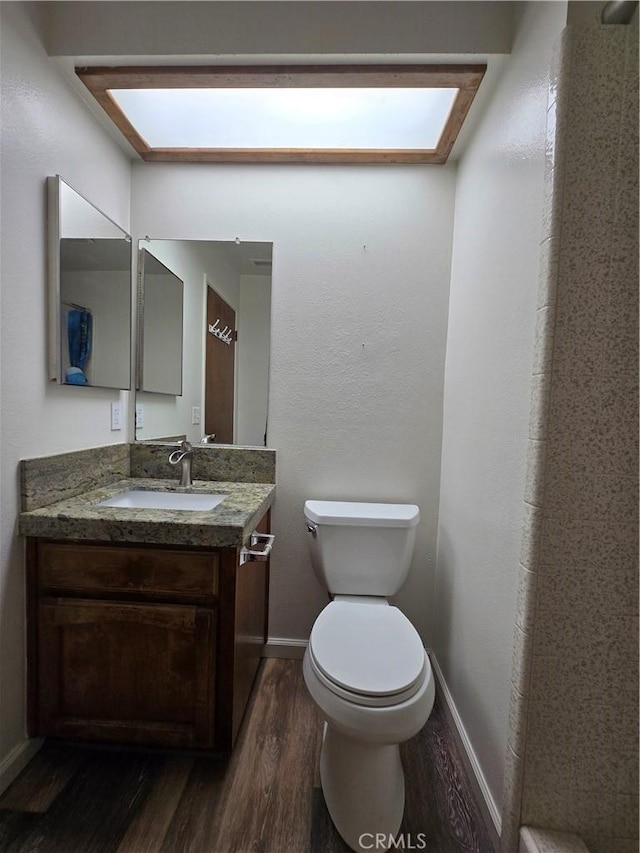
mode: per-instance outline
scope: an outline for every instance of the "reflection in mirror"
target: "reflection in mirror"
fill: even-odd
[[[49,281],[49,378],[63,384],[122,389],[130,389],[131,255],[131,240],[128,234],[58,177],[48,177]]]
[[[183,281],[144,248],[139,255],[137,366],[138,377],[137,390],[163,394],[182,395]]]
[[[270,332],[272,243],[257,242],[167,240],[140,240],[140,249],[144,250],[145,266],[142,283],[143,299],[142,311],[146,316],[149,291],[154,288],[147,258],[152,257],[183,282],[182,375],[182,396],[137,389],[136,397],[136,440],[175,440],[183,437],[194,443],[211,442],[249,446],[265,446],[267,441],[267,426]],[[176,332],[169,337],[166,324],[161,331],[147,332],[146,318],[143,333],[163,335],[167,346],[176,347]]]

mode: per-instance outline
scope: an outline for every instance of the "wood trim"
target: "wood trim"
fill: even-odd
[[[276,163],[419,165],[445,163],[485,73],[487,65],[373,65],[293,66],[164,66],[78,67],[75,72],[141,158],[150,162],[237,163],[249,164]],[[438,145],[435,150],[282,149],[152,148],[133,127],[110,94],[109,89],[154,88],[300,88],[351,87],[417,88],[426,86],[437,88],[458,88],[459,92]]]
[[[270,569],[271,565],[269,559],[266,564],[265,579],[265,601],[264,628],[263,632],[264,640],[264,646],[266,646],[269,634],[269,623],[270,579]],[[271,510],[270,508],[256,526],[256,532],[271,534]],[[264,647],[263,649],[263,657],[264,655]]]
[[[248,561],[237,569],[235,614],[234,675],[232,719],[232,742],[236,741],[242,720],[261,659],[266,638],[264,632],[266,603],[265,596],[267,563]]]
[[[475,89],[469,88],[460,88],[453,105],[444,129],[439,141],[437,151],[439,156],[444,158],[442,162],[446,161],[461,129],[465,118],[468,113],[477,90],[477,86]]]
[[[213,748],[215,737],[215,718],[217,711],[214,692],[216,680],[216,630],[217,612],[213,610],[197,609],[195,619],[196,644],[198,648],[197,669],[196,681],[197,687],[194,723],[195,745],[204,748]]]
[[[233,703],[228,700],[233,696],[235,663],[236,659],[235,647],[236,574],[238,562],[238,551],[226,549],[221,553],[220,568],[220,598],[221,604],[218,616],[218,663],[216,685],[215,743],[219,749],[230,750],[233,745]]]
[[[27,735],[35,738],[38,734],[38,648],[39,642],[38,623],[38,543],[36,539],[27,536],[25,547],[26,581],[26,663],[27,671],[26,675],[27,683]]]
[[[428,150],[334,149],[208,149],[156,148],[141,156],[147,162],[237,163],[253,164],[257,163],[370,164],[404,165],[429,164],[443,164],[447,159],[437,150]]]
[[[97,90],[92,93],[100,105],[140,156],[145,157],[152,149],[129,121],[109,92],[104,90]]]
[[[257,88],[292,87],[296,88],[379,87],[420,87],[477,89],[486,70],[486,65],[462,64],[430,65],[345,65],[221,66],[152,66],[76,67],[76,74],[93,93],[116,88]]]
[[[53,721],[59,716],[60,702],[60,695],[57,663],[59,656],[59,648],[58,637],[55,624],[55,609],[50,605],[42,608],[39,600],[38,605],[38,665],[37,704],[37,728],[34,734],[50,734]],[[42,661],[46,656],[46,651],[53,649],[52,659],[56,665],[42,665]]]

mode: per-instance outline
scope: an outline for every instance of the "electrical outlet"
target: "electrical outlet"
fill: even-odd
[[[143,428],[144,424],[144,416],[143,407],[142,403],[135,406],[135,427],[138,429]]]
[[[201,422],[201,411],[199,406],[193,406],[192,409],[192,425],[199,425]]]
[[[121,430],[121,406],[120,402],[111,402],[111,430],[114,431]]]

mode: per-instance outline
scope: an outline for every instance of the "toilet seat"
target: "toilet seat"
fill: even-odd
[[[318,678],[329,690],[355,704],[367,706],[389,706],[399,704],[411,698],[420,688],[424,679],[426,666],[426,653],[416,629],[399,609],[386,603],[361,603],[361,598],[358,602],[334,601],[323,610],[314,624],[309,641],[309,656],[312,667]]]

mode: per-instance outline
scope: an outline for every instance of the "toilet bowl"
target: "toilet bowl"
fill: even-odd
[[[313,537],[312,559],[317,575],[326,580],[334,598],[315,620],[303,662],[304,679],[310,694],[325,720],[320,763],[321,783],[328,811],[338,832],[353,851],[371,850],[371,838],[386,839],[387,849],[399,831],[404,810],[405,784],[398,744],[416,735],[427,721],[434,703],[435,687],[430,663],[417,631],[400,610],[385,600],[389,590],[395,591],[407,575],[418,516],[417,506],[314,501],[305,505],[307,528]],[[335,565],[350,547],[371,538],[377,543],[351,551],[352,564]],[[366,594],[354,594],[354,582]],[[377,842],[376,850],[386,849]]]

